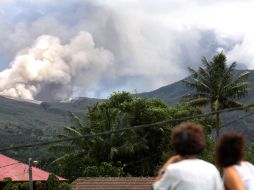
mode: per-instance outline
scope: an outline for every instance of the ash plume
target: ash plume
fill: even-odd
[[[15,58],[9,68],[0,72],[0,95],[2,95],[26,99],[33,99],[51,101],[65,100],[71,97],[74,91],[74,88],[82,87],[82,89],[86,89],[96,81],[99,75],[109,67],[113,62],[113,56],[111,52],[101,47],[96,47],[92,37],[88,32],[81,31],[76,37],[72,38],[68,44],[61,44],[60,38],[48,35],[43,35],[37,38],[35,42],[31,48],[21,51]]]
[[[227,0],[223,1],[213,0],[193,0],[189,1],[183,0],[158,1],[146,0],[125,0],[119,1],[97,0],[64,0],[60,2],[55,0],[38,0],[34,1],[20,0],[9,1],[3,0],[0,4],[1,8],[0,15],[0,39],[1,43],[0,52],[0,70],[8,68],[8,63],[13,62],[9,69],[1,72],[0,89],[1,94],[44,100],[62,100],[73,97],[82,96],[105,98],[115,91],[125,90],[132,92],[139,92],[150,91],[160,87],[180,80],[188,75],[187,67],[197,68],[200,64],[203,56],[210,58],[220,49],[224,49],[229,62],[237,61],[241,68],[254,69],[254,54],[252,50],[254,46],[253,28],[251,24],[252,20],[254,1]],[[70,60],[71,55],[66,56],[66,50],[54,50],[55,54],[65,52],[59,55],[54,56],[56,60],[48,74],[41,79],[33,78],[28,78],[30,72],[23,76],[25,72],[18,68],[26,64],[16,63],[26,59],[32,62],[34,61],[25,54],[30,54],[31,49],[35,48],[39,36],[46,34],[57,37],[56,44],[64,49],[71,44],[72,38],[80,31],[86,31],[90,33],[96,46],[91,49],[101,49],[96,47],[105,47],[99,52],[107,52],[104,60],[97,54],[96,58],[100,59],[100,63],[89,60],[90,61],[79,65],[89,65],[89,68],[78,69]],[[64,63],[60,70],[57,67],[58,60]],[[76,67],[75,74],[71,71]],[[82,44],[78,51],[82,51]],[[238,11],[242,14],[234,14]],[[22,53],[16,53],[23,49]],[[29,51],[26,47],[31,47]]]

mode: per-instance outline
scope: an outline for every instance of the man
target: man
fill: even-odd
[[[219,173],[215,166],[203,160],[198,159],[198,155],[202,152],[205,146],[205,136],[202,127],[196,124],[188,122],[189,123],[183,123],[178,127],[173,130],[171,136],[171,142],[172,146],[177,154],[169,159],[164,165],[160,171],[158,176],[153,186],[153,190],[223,190],[223,184]]]

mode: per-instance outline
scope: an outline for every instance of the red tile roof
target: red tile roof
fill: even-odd
[[[71,184],[72,188],[72,190],[151,190],[152,188],[152,184],[154,180],[154,178],[150,177],[81,177],[83,178],[79,178],[76,180]]]
[[[0,154],[0,181],[3,181],[4,178],[8,177],[12,178],[13,181],[29,181],[29,177],[28,170],[29,166],[28,165],[13,159],[4,155]],[[35,167],[32,167],[32,175],[33,181],[45,181],[47,180],[50,173],[47,172]],[[64,178],[58,177],[60,181],[61,180],[65,180]]]

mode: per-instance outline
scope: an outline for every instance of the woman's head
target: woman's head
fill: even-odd
[[[189,122],[185,122],[185,123],[180,124],[180,126],[173,129],[171,136],[171,143],[175,151],[182,156],[191,156],[196,155],[202,152],[205,146],[205,138],[204,134],[203,129],[201,126],[194,123]]]
[[[224,132],[226,133],[222,134],[217,143],[216,152],[216,160],[218,165],[222,167],[227,167],[238,163],[243,159],[244,155],[244,148],[245,140],[244,135],[238,132]]]

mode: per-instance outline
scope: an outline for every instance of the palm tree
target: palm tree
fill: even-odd
[[[184,96],[184,102],[190,105],[197,106],[201,106],[210,105],[211,111],[217,111],[225,108],[241,106],[242,104],[239,102],[237,100],[247,95],[249,90],[248,76],[251,74],[247,71],[240,73],[236,72],[236,63],[234,62],[227,67],[226,61],[226,57],[223,52],[216,54],[210,62],[204,57],[202,61],[203,66],[196,70],[189,68],[191,75],[191,80],[183,80],[184,84],[188,87],[193,90],[191,93]],[[218,137],[220,128],[220,113],[218,112],[216,114],[216,137]]]

